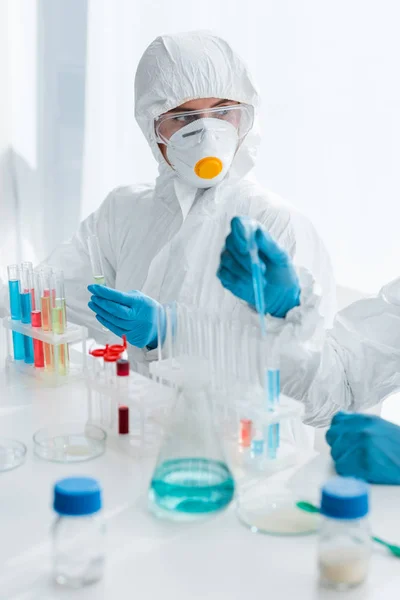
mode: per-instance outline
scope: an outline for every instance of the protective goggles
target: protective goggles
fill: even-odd
[[[166,113],[155,119],[155,124],[156,142],[168,145],[172,136],[188,125],[193,123],[201,119],[214,119],[229,123],[236,128],[239,141],[244,138],[251,129],[254,121],[254,110],[251,105],[243,104],[226,106],[195,111],[186,111],[179,113]],[[201,131],[201,125],[199,122],[199,134]]]

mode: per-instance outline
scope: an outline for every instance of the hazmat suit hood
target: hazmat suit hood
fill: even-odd
[[[172,181],[182,208],[182,197],[195,196],[197,189],[181,181],[175,171],[166,163],[157,144],[154,126],[154,119],[184,103],[195,99],[215,97],[252,105],[256,109],[258,105],[258,94],[247,69],[242,61],[233,51],[227,42],[209,32],[190,32],[157,37],[148,47],[140,60],[135,79],[135,117],[148,142],[159,165],[158,189],[162,189]],[[242,178],[251,170],[254,165],[259,136],[253,127],[240,146],[226,178]]]

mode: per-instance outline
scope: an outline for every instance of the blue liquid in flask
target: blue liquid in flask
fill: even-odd
[[[233,478],[227,466],[222,461],[200,458],[184,458],[182,459],[166,460],[156,468],[150,485],[149,496],[153,511],[159,516],[167,516],[175,520],[200,517],[224,509],[233,499],[235,487]]]

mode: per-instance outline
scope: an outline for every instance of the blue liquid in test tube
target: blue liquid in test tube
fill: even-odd
[[[280,369],[268,369],[267,372],[266,382],[268,410],[273,410],[279,402],[280,390]],[[276,452],[279,447],[280,441],[280,426],[278,422],[277,424],[270,425],[268,429],[267,438],[268,456],[272,459],[276,458]]]
[[[11,265],[8,267],[9,283],[9,289],[10,311],[12,320],[21,321],[21,315],[20,292],[19,269],[18,265]],[[24,360],[25,356],[24,343],[24,336],[21,334],[14,331],[12,332],[14,360]]]

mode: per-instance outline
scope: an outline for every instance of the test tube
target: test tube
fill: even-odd
[[[32,262],[22,262],[21,265],[21,270],[22,272],[25,268],[26,269],[30,272],[31,284],[32,286],[30,290],[31,294],[31,304],[32,310],[36,310],[36,302],[34,286],[33,267],[33,266]],[[27,290],[22,290],[25,291]]]
[[[104,372],[106,384],[111,385],[115,385],[117,376],[116,372],[117,368],[116,363],[120,358],[120,354],[114,353],[105,353],[103,358],[104,364],[103,369],[104,367]]]
[[[65,303],[64,280],[64,276],[62,270],[52,270],[50,278],[50,283],[52,292],[51,295],[51,320],[53,332],[57,334],[63,334],[65,331]]]
[[[253,425],[251,419],[240,419],[239,434],[239,445],[242,449],[250,447],[252,438],[252,427]]]
[[[52,331],[51,314],[51,286],[50,282],[51,270],[45,267],[40,270],[41,288],[40,299],[42,327],[43,331]],[[51,371],[54,367],[53,345],[44,342],[45,369]]]
[[[51,292],[51,322],[53,333],[60,335],[65,333],[66,321],[65,293],[64,286],[64,275],[62,270],[52,270],[50,278]],[[58,344],[54,349],[55,366],[59,374],[66,375],[68,367],[68,348],[67,344]]]
[[[36,368],[44,368],[44,353],[43,342],[37,339],[33,339],[34,359],[34,364]],[[40,306],[41,289],[40,274],[41,273],[35,272],[33,274],[33,293],[32,298],[38,299],[38,306]],[[31,320],[33,328],[41,329],[42,325],[42,318],[40,309],[33,309],[31,312]]]
[[[128,393],[129,385],[130,365],[129,361],[121,358],[116,361],[116,372],[117,384],[119,396],[119,400],[122,401],[123,396],[125,401]]]
[[[279,359],[273,346],[270,351],[269,364],[266,374],[267,406],[267,410],[274,411],[279,403],[280,399],[280,378]],[[280,423],[276,423],[269,426],[268,434],[266,435],[266,439],[268,455],[269,459],[275,459],[280,445]]]
[[[21,321],[20,281],[20,270],[18,265],[14,264],[8,266],[9,294],[11,319],[17,321]],[[21,334],[14,331],[12,332],[13,344],[13,352],[15,360],[24,360],[25,356],[24,341],[24,336]]]
[[[91,264],[94,283],[101,285],[105,285],[105,279],[103,267],[102,259],[99,242],[97,235],[90,235],[87,240],[89,253]]]
[[[31,324],[31,312],[32,308],[31,299],[31,295],[33,287],[32,274],[32,263],[23,263],[21,266],[21,283],[20,290],[21,312],[21,322],[25,324]],[[32,337],[24,336],[25,363],[30,364],[34,364],[34,356],[33,341]]]
[[[251,445],[251,458],[257,460],[263,459],[262,458],[264,454],[264,439],[257,437],[252,440]]]
[[[103,358],[104,364],[104,372],[105,384],[108,386],[115,386],[116,382],[116,368],[117,370],[116,364],[120,357],[120,354],[112,353],[105,353]],[[111,429],[114,425],[116,414],[116,410],[114,398],[108,395],[103,397],[104,415],[106,422]]]
[[[129,434],[129,407],[125,405],[120,405],[118,411],[118,432],[120,435],[124,435]]]

